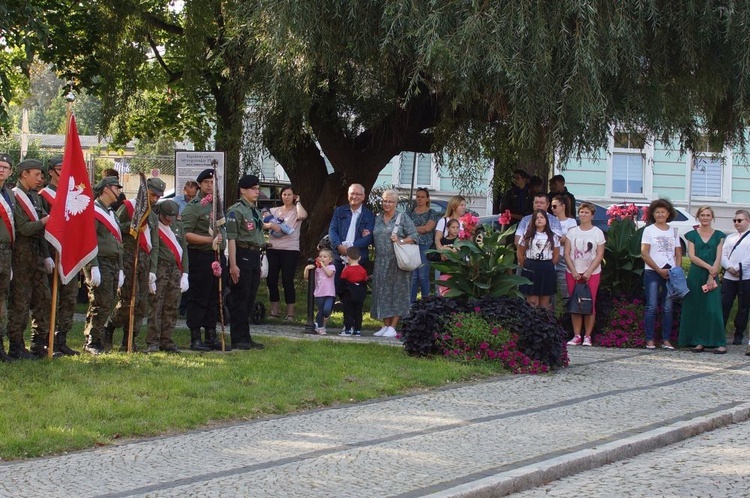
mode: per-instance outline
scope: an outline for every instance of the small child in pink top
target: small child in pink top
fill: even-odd
[[[318,308],[315,331],[319,334],[326,335],[326,329],[325,325],[329,318],[335,301],[335,267],[333,264],[333,254],[331,250],[327,249],[321,249],[314,265],[312,264],[306,266],[304,270],[304,279],[308,280],[309,270],[315,270],[315,284],[314,295]]]

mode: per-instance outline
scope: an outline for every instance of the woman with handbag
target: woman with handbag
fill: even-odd
[[[396,208],[398,200],[398,192],[390,189],[383,192],[382,197],[382,213],[377,215],[373,231],[373,236],[375,251],[371,307],[370,314],[373,319],[383,319],[384,325],[375,335],[386,337],[397,337],[396,327],[401,316],[409,313],[410,299],[411,270],[407,271],[400,269],[394,247],[396,245],[413,245],[417,239],[417,231],[414,224],[408,216],[398,214]]]
[[[438,215],[434,210],[430,208],[430,195],[427,188],[421,187],[416,189],[415,200],[415,206],[408,211],[407,213],[413,222],[416,228],[418,236],[417,237],[422,265],[417,269],[412,272],[411,295],[411,303],[416,302],[417,294],[419,290],[423,299],[430,294],[429,272],[430,268],[426,252],[433,246],[434,242],[433,235],[437,221]]]
[[[698,228],[687,233],[688,253],[691,263],[687,279],[688,287],[690,291],[683,299],[682,311],[678,343],[679,347],[694,346],[693,352],[700,353],[707,348],[714,348],[714,354],[725,354],[727,350],[720,291],[718,284],[718,274],[721,267],[722,252],[725,236],[723,232],[713,228],[714,212],[710,206],[701,206],[695,215],[700,224]]]
[[[600,281],[601,265],[605,250],[605,238],[603,232],[592,224],[593,217],[596,209],[594,205],[584,201],[579,207],[578,214],[580,221],[580,225],[569,229],[566,238],[564,252],[567,269],[566,280],[569,296],[569,307],[574,335],[567,345],[579,345],[592,346],[591,337],[595,322],[595,307],[596,297]],[[576,313],[572,311],[582,311],[581,307],[577,307],[576,294],[576,288],[579,284],[587,286],[590,296],[591,314]],[[581,335],[582,327],[585,331],[585,336],[582,341]]]

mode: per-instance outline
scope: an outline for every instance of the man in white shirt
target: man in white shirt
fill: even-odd
[[[748,316],[750,312],[750,238],[748,230],[750,226],[750,211],[744,209],[736,210],[733,222],[737,232],[727,236],[723,246],[721,263],[725,271],[722,283],[721,293],[724,323],[726,327],[735,298],[738,298],[738,307],[734,322],[735,327],[733,344],[737,345],[742,344],[743,337],[748,325]],[[750,356],[750,344],[745,355]]]

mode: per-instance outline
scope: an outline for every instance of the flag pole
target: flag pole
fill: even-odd
[[[50,320],[48,336],[48,347],[47,358],[51,360],[54,356],[54,335],[56,323],[56,316],[58,296],[58,274],[60,266],[60,256],[59,251],[55,250],[55,255],[52,286],[51,293],[51,301]],[[67,137],[70,131],[70,121],[72,113],[72,105],[74,98],[71,91],[66,97],[67,102],[66,117],[66,139],[65,143],[67,144]],[[51,205],[50,212],[54,209],[54,205]]]
[[[218,222],[218,215],[219,199],[218,194],[219,190],[217,184],[218,180],[217,171],[217,166],[218,162],[214,159],[211,164],[214,170],[213,194],[212,199],[213,217],[214,231],[220,230],[220,226]],[[223,304],[223,275],[218,275],[218,293],[219,315],[221,330],[221,344],[222,352],[226,352],[225,345],[225,326]],[[221,244],[219,244],[215,250],[215,258],[219,265],[221,264],[220,252],[221,250]]]
[[[148,222],[148,218],[144,216],[144,222],[142,225],[140,220],[138,220],[138,229],[135,238],[135,244],[133,274],[131,284],[131,290],[129,314],[129,322],[127,344],[127,353],[132,353],[134,333],[134,320],[136,297],[138,266],[140,247],[139,245],[141,233],[145,228],[144,227]],[[147,187],[145,190],[146,203],[150,211],[150,198]],[[141,182],[141,186],[145,185],[145,176],[143,172],[139,173]],[[139,216],[138,212],[134,210],[133,217]],[[132,218],[131,220],[131,228],[132,226]]]

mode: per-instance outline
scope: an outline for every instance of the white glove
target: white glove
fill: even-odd
[[[148,278],[148,280],[149,284],[155,284],[157,279],[155,274],[150,272]]]
[[[47,274],[52,274],[55,268],[55,264],[53,259],[51,258],[46,258],[44,261],[45,270]]]
[[[155,295],[156,293],[156,283],[149,283],[149,290],[150,294]]]
[[[186,292],[189,288],[188,274],[183,272],[181,277],[180,284],[180,290],[182,293]]]
[[[93,287],[98,287],[101,283],[101,274],[99,269],[98,266],[95,266],[91,268],[90,283]]]
[[[123,270],[121,270],[119,271],[118,282],[118,289],[119,289],[124,285],[125,277]]]

